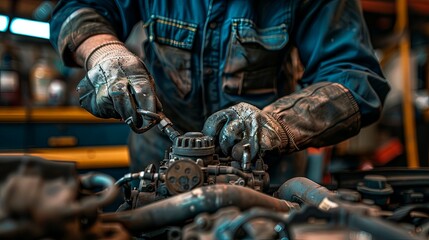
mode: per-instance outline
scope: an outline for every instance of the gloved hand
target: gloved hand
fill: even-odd
[[[85,66],[87,74],[78,85],[77,89],[79,96],[80,105],[95,116],[102,118],[122,118],[133,130],[151,124],[154,119],[143,117],[137,112],[137,108],[156,113],[162,109],[161,105],[156,95],[155,90],[154,81],[142,61],[135,55],[126,49],[126,47],[120,41],[111,41],[100,45],[93,50],[88,56],[85,61]]]
[[[260,153],[271,150],[284,150],[288,143],[288,135],[284,127],[270,114],[261,110],[254,106],[243,102],[226,109],[217,112],[210,116],[206,121],[203,128],[203,134],[214,137],[215,141],[218,142],[221,149],[224,154],[231,156],[238,161],[242,160],[244,145],[249,143],[250,149],[251,159],[254,159]]]

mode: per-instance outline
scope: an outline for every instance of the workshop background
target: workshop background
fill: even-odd
[[[73,161],[81,171],[97,169],[119,177],[127,170],[129,157],[126,149],[127,137],[129,130],[126,124],[118,120],[106,120],[95,118],[78,106],[75,86],[84,75],[82,69],[64,67],[49,42],[49,17],[57,1],[33,0],[0,0],[0,153],[5,154],[25,153],[53,160]],[[336,145],[320,149],[310,149],[301,156],[308,164],[306,175],[316,182],[327,183],[332,172],[348,169],[352,170],[396,166],[415,168],[429,166],[428,130],[429,122],[429,0],[409,0],[401,7],[395,0],[360,0],[371,36],[385,74],[392,88],[385,105],[383,116],[378,123],[362,130],[358,136]]]

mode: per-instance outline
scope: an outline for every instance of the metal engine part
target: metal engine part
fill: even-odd
[[[165,187],[169,190],[170,194],[177,194],[186,192],[197,187],[202,186],[204,177],[203,172],[200,167],[191,160],[183,159],[179,161],[174,161],[167,169],[165,173]]]
[[[246,187],[222,184],[205,186],[162,200],[132,210],[113,213],[107,213],[100,216],[103,222],[113,222],[120,223],[127,229],[138,236],[147,237],[147,233],[151,234],[151,231],[163,229],[170,226],[182,226],[187,223],[187,220],[195,218],[198,214],[205,213],[211,214],[221,209],[232,206],[236,206],[241,210],[247,210],[254,207],[260,207],[286,213],[294,209],[300,209],[298,204],[275,198]]]
[[[156,238],[201,240],[218,239],[319,239],[323,237],[333,240],[340,239],[360,239],[364,240],[381,239],[429,239],[429,207],[422,203],[427,201],[427,176],[419,178],[418,185],[424,184],[425,189],[402,189],[402,185],[391,181],[382,174],[364,173],[359,179],[346,187],[339,187],[332,191],[306,178],[295,178],[287,181],[271,196],[267,195],[270,182],[266,163],[261,159],[249,159],[250,148],[245,146],[241,162],[233,161],[231,157],[220,158],[216,153],[216,147],[212,139],[198,132],[192,132],[181,135],[172,127],[172,123],[162,115],[158,127],[169,136],[173,144],[167,151],[158,169],[151,165],[142,172],[129,174],[118,181],[118,185],[126,186],[129,181],[140,178],[139,188],[127,194],[131,210],[101,215],[102,222],[119,222],[135,236],[151,239]],[[349,181],[339,181],[340,185],[345,186]],[[405,205],[409,203],[419,203],[419,205]],[[397,198],[405,199],[398,203]]]
[[[93,239],[104,234],[103,229],[96,229],[95,225],[100,224],[97,219],[98,209],[114,201],[119,191],[113,178],[104,174],[89,173],[77,176],[74,163],[48,161],[39,157],[20,155],[16,156],[0,156],[0,239]],[[104,190],[97,193],[92,191],[100,188]]]
[[[235,207],[227,207],[229,208],[224,208],[213,214],[203,213],[195,217],[194,221],[183,228],[182,235],[182,239],[187,240],[220,239],[275,239],[288,239],[288,235],[285,224],[287,218],[289,214],[287,213],[280,213],[267,209],[255,207],[247,211],[240,211],[240,209]]]
[[[212,137],[206,136],[199,132],[189,132],[177,137],[174,140],[174,141],[170,155],[170,159],[176,159],[174,160],[185,159],[191,159],[196,162],[202,161],[204,166],[217,163],[215,152],[215,145]]]
[[[167,159],[162,160],[156,179],[142,179],[139,189],[144,195],[145,186],[152,185],[155,192],[155,197],[167,197],[186,192],[201,186],[220,184],[229,184],[249,187],[258,191],[263,192],[269,188],[269,174],[266,172],[267,168],[262,159],[257,159],[253,165],[248,164],[248,169],[243,169],[239,163],[234,161],[230,158],[220,158],[215,152],[215,146],[212,138],[199,132],[191,132],[175,137],[172,148],[166,153]],[[144,172],[153,171],[153,166],[149,166]]]
[[[378,240],[429,239],[429,170],[382,171],[378,170],[336,175],[337,186],[330,190],[306,178],[293,178],[282,184],[272,196],[266,193],[270,182],[263,159],[249,159],[249,148],[245,147],[242,161],[236,162],[229,157],[221,158],[216,153],[216,147],[212,139],[198,132],[180,134],[172,127],[172,123],[161,115],[158,119],[158,126],[171,138],[173,145],[167,151],[159,169],[150,164],[143,172],[127,174],[115,183],[111,177],[101,174],[88,174],[77,177],[74,164],[68,163],[56,163],[29,157],[14,157],[0,158],[0,239],[129,239],[133,236],[139,239],[199,240],[266,239],[281,239]],[[122,185],[126,202],[121,211],[100,213],[100,208],[114,200]],[[131,189],[128,183],[133,180],[140,180],[139,189]]]
[[[159,170],[152,165],[147,166],[144,171],[127,175],[119,181],[120,185],[126,184],[128,182],[135,179],[140,179],[139,187],[135,190],[124,188],[127,192],[125,194],[128,198],[129,206],[137,207],[165,198],[189,191],[202,186],[218,184],[228,184],[248,187],[261,192],[265,192],[270,188],[269,175],[267,172],[267,166],[262,159],[257,159],[253,162],[249,159],[250,151],[248,147],[244,150],[242,162],[233,161],[231,157],[221,158],[216,154],[214,141],[211,137],[203,135],[201,132],[189,132],[182,135],[174,129],[170,120],[161,114],[158,126],[172,141],[172,147],[166,151],[165,158],[160,163]],[[130,197],[137,194],[130,191],[138,191],[138,204],[135,204],[135,200]]]
[[[32,159],[1,158],[0,179],[2,204],[0,208],[0,239],[107,239],[130,239],[131,235],[140,239],[199,240],[219,239],[223,240],[242,239],[296,239],[401,240],[405,239],[420,240],[429,239],[429,216],[427,172],[418,174],[408,169],[406,173],[394,172],[368,172],[359,178],[352,178],[352,174],[347,174],[348,181],[341,180],[338,184],[342,186],[351,185],[347,188],[337,188],[332,191],[306,178],[294,178],[284,182],[273,197],[252,188],[231,184],[217,184],[197,187],[128,211],[100,213],[99,208],[115,198],[119,186],[131,179],[146,179],[155,184],[162,175],[151,168],[144,172],[128,175],[114,184],[110,177],[101,174],[87,174],[76,178],[73,165]],[[191,176],[187,173],[186,168],[174,170],[177,162],[181,167],[200,166],[190,158],[173,161],[168,166],[172,174]],[[208,174],[207,167],[201,167],[201,173]],[[414,176],[414,184],[410,185],[410,176]],[[106,188],[102,191],[94,193],[94,189]],[[408,193],[412,193],[416,196],[411,199]],[[362,191],[362,186],[372,189]],[[149,184],[145,190],[152,190]],[[181,185],[173,187],[182,190]],[[382,201],[374,201],[379,196]]]
[[[383,211],[380,206],[361,202],[355,202],[355,197],[345,201],[342,195],[347,191],[341,193],[331,191],[308,179],[298,177],[287,181],[278,189],[278,197],[289,202],[301,203],[302,208],[295,208],[287,212],[274,211],[266,208],[254,207],[244,211],[237,208],[223,208],[212,214],[204,213],[197,215],[191,223],[183,227],[182,239],[195,240],[218,239],[226,240],[239,239],[329,239],[333,240],[356,239],[368,240],[377,239],[402,240],[407,239],[428,239],[429,209],[428,205],[418,205],[403,207],[391,212]],[[408,220],[408,224],[403,223]]]

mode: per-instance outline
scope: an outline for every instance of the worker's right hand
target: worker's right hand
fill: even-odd
[[[122,119],[134,129],[152,124],[153,119],[142,117],[136,110],[140,109],[156,113],[162,109],[161,105],[156,95],[154,81],[141,59],[126,49],[126,48],[120,41],[110,41],[102,44],[95,48],[88,56],[85,61],[85,66],[87,74],[78,85],[77,90],[79,94],[79,101],[81,106],[94,115],[101,118],[115,118]]]
[[[242,161],[245,145],[250,146],[250,158],[255,160],[258,154],[263,154],[268,151],[274,151],[272,150],[283,151],[288,146],[289,140],[286,129],[270,112],[262,111],[257,107],[247,103],[242,102],[235,105],[212,114],[206,121],[202,131],[205,135],[213,137],[218,144],[225,155],[230,156],[237,161]]]

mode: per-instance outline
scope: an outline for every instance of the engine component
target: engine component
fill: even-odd
[[[390,239],[401,240],[405,239],[410,240],[422,239],[418,235],[398,226],[399,225],[383,220],[382,218],[374,217],[355,212],[346,207],[334,208],[328,211],[325,211],[315,206],[307,205],[299,211],[292,212],[286,222],[291,239],[318,239],[325,237],[332,239]]]
[[[379,175],[366,175],[364,178],[363,182],[358,183],[357,188],[357,189],[362,195],[363,199],[368,199],[373,201],[378,205],[383,206],[387,205],[389,198],[389,197],[393,192],[393,191],[392,187],[388,184],[387,185],[387,181],[386,177]]]
[[[368,239],[420,239],[420,237],[428,238],[427,235],[422,236],[422,230],[429,221],[429,209],[425,206],[410,206],[398,209],[393,212],[382,211],[380,207],[383,207],[386,203],[384,202],[385,196],[381,196],[382,201],[366,202],[356,203],[357,197],[347,198],[329,190],[305,178],[294,178],[285,182],[279,189],[279,197],[289,201],[304,203],[308,206],[312,206],[324,211],[348,223],[347,227],[354,229],[365,229],[365,232],[370,233],[371,237]],[[384,188],[387,187],[379,182],[386,178],[370,175],[366,178],[371,180],[373,185]],[[407,217],[411,219],[414,226],[411,225],[406,228],[402,228],[397,225],[396,222]],[[299,222],[291,216],[290,221],[294,224]],[[389,189],[382,192],[394,192]],[[389,220],[395,220],[395,222],[383,220],[382,218]],[[414,211],[414,217],[410,216],[412,211]],[[353,191],[353,196],[357,193]],[[374,203],[379,203],[379,205],[374,205]]]
[[[338,184],[334,192],[306,178],[296,178],[288,180],[271,196],[267,194],[270,182],[266,164],[261,158],[251,159],[249,146],[244,146],[243,158],[240,162],[216,154],[216,146],[211,138],[198,132],[180,134],[165,116],[145,111],[141,113],[155,119],[159,128],[172,140],[172,147],[168,149],[158,169],[150,165],[142,172],[126,174],[114,184],[111,177],[100,174],[77,175],[72,164],[47,162],[39,159],[14,157],[0,160],[0,239],[99,239],[105,236],[115,239],[129,239],[129,234],[144,239],[168,239],[172,240],[187,239],[197,240],[220,239],[318,239],[325,237],[332,239],[358,239],[362,240],[383,239],[429,239],[429,177],[427,170],[389,171],[371,171],[345,174],[336,179]],[[123,188],[126,201],[117,213],[100,213],[98,209],[114,199],[119,187]],[[139,187],[133,190],[128,183],[133,180],[139,180]],[[93,188],[105,188],[100,192],[94,193]],[[116,233],[119,238],[112,238],[112,233]]]
[[[287,221],[288,213],[280,213],[267,209],[255,207],[245,211],[240,211],[240,209],[235,207],[227,207],[220,210],[213,214],[203,213],[195,217],[194,221],[183,228],[182,239],[187,240],[220,239],[224,240],[241,239],[290,239],[286,229],[285,222]]]
[[[143,172],[138,173],[128,174],[116,183],[121,186],[134,179],[141,179],[140,184],[137,190],[132,190],[126,186],[124,188],[126,200],[131,208],[148,204],[154,201],[172,196],[189,191],[201,186],[205,186],[217,184],[227,184],[245,186],[261,192],[269,190],[270,180],[267,170],[267,166],[260,158],[253,161],[250,158],[250,150],[248,145],[244,150],[242,162],[233,161],[231,157],[221,158],[216,154],[214,142],[212,138],[199,132],[189,132],[182,135],[176,130],[175,130],[171,121],[162,114],[149,113],[146,110],[145,115],[151,116],[159,122],[158,126],[161,131],[168,135],[172,143],[172,147],[166,151],[165,158],[160,163],[159,169],[155,169],[153,165],[149,165]],[[136,191],[139,193],[130,193]],[[133,200],[130,196],[134,196]],[[136,198],[138,202],[136,205]]]
[[[88,236],[87,230],[95,223],[98,209],[112,202],[117,195],[119,189],[115,187],[113,178],[103,174],[91,174],[81,175],[78,179],[74,163],[54,162],[35,157],[22,155],[24,156],[0,156],[0,163],[0,216],[0,239],[83,239]],[[88,195],[95,188],[105,189],[96,196],[92,194]]]
[[[287,181],[280,186],[278,193],[279,198],[302,204],[304,203],[315,206],[319,206],[325,198],[331,198],[336,195],[324,187],[306,178],[302,177],[297,177]]]
[[[203,184],[203,173],[200,167],[196,163],[191,160],[185,159],[180,160],[182,161],[173,161],[171,165],[167,169],[165,172],[165,184],[171,195],[173,195],[185,192],[200,186]]]
[[[276,212],[269,209],[256,207],[245,211],[241,211],[237,208],[230,207],[221,209],[213,214],[202,213],[195,217],[193,222],[183,228],[182,239],[202,240],[205,239],[220,239],[224,240],[241,239],[330,239],[336,240],[353,239],[362,239],[366,240],[377,239],[393,239],[397,240],[410,239],[421,239],[418,234],[409,232],[399,227],[395,224],[381,219],[354,212],[347,208],[334,208],[328,211],[325,211],[315,206],[305,204],[302,209],[296,209],[287,213]]]
[[[129,199],[130,205],[137,209],[111,214],[103,214],[102,219],[106,222],[118,222],[138,236],[149,238],[155,234],[153,230],[166,233],[165,237],[181,235],[182,239],[250,239],[273,238],[290,239],[331,234],[347,239],[352,235],[362,239],[383,239],[387,236],[391,239],[417,239],[429,231],[429,217],[422,208],[403,209],[398,212],[385,210],[391,208],[390,201],[396,195],[390,179],[378,174],[366,174],[351,186],[339,188],[334,192],[306,178],[295,178],[287,181],[274,193],[279,199],[260,193],[268,191],[270,182],[266,164],[262,159],[250,159],[250,147],[245,145],[241,162],[233,161],[231,157],[220,158],[216,153],[216,147],[211,138],[198,132],[186,133],[182,135],[175,130],[172,123],[161,115],[158,127],[169,136],[173,143],[171,148],[167,150],[158,170],[149,165],[144,172],[129,174],[117,182],[120,186],[133,179],[141,179],[139,189],[129,194],[134,200]],[[403,198],[411,202],[425,199],[425,194],[414,189],[402,192]],[[401,222],[411,218],[413,223],[406,228],[394,224],[393,219]],[[287,207],[280,211],[276,206],[285,199]],[[296,203],[305,208],[300,212]]]
[[[0,159],[0,199],[2,203],[0,207],[0,239],[99,239],[116,231],[118,238],[111,239],[130,239],[128,234],[145,239],[190,239],[194,240],[223,239],[318,239],[325,237],[332,239],[362,239],[366,240],[389,239],[429,239],[429,208],[427,203],[399,205],[376,201],[366,201],[357,190],[360,181],[352,188],[331,191],[305,178],[290,179],[279,188],[276,194],[277,198],[255,190],[251,177],[255,171],[247,172],[237,167],[216,165],[204,166],[203,161],[186,158],[166,161],[165,170],[157,172],[152,166],[142,173],[128,174],[115,183],[118,187],[133,179],[151,182],[143,188],[145,194],[160,195],[159,190],[151,187],[164,186],[163,190],[176,189],[177,193],[165,199],[153,198],[154,202],[132,210],[101,214],[96,210],[112,200],[118,189],[110,177],[98,174],[76,176],[73,165],[40,161],[36,159]],[[208,175],[223,176],[231,175],[243,180],[247,187],[236,184],[221,184],[194,186],[193,190],[185,191],[185,184],[178,184],[167,188],[166,180],[170,177],[197,176],[196,172],[201,173],[205,182]],[[95,187],[107,188],[95,196],[91,190]],[[376,177],[375,186],[386,187],[378,181],[385,178]],[[422,188],[414,188],[415,193],[425,193]],[[395,184],[390,184],[393,190],[392,197],[396,193]]]
[[[287,212],[293,209],[299,208],[298,204],[277,199],[249,188],[238,186],[221,184],[223,185],[204,186],[182,194],[178,195],[132,210],[115,213],[107,213],[101,215],[101,219],[105,222],[118,222],[122,224],[131,231],[139,233],[173,225],[179,225],[201,213],[212,213],[225,207],[236,206],[243,210],[258,206],[283,212]]]
[[[189,132],[175,138],[171,153],[170,159],[191,159],[195,161],[202,161],[204,166],[217,163],[216,159],[214,159],[215,153],[215,147],[213,139],[210,137],[206,136],[199,132]]]

